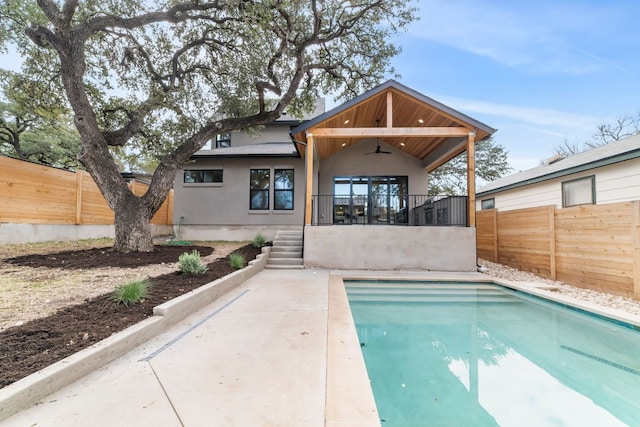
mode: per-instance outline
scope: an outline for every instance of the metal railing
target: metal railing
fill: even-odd
[[[350,224],[373,225],[443,226],[467,226],[467,196],[449,196],[401,195],[397,196],[387,195],[380,196],[368,195],[341,196],[325,195],[313,195],[312,200],[312,225],[346,225]]]

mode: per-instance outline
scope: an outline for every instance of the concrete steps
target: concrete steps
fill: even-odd
[[[303,269],[303,262],[302,252],[303,244],[303,235],[302,231],[278,231],[274,240],[265,269]]]

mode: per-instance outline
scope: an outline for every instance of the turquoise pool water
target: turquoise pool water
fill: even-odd
[[[436,426],[640,426],[640,333],[630,325],[610,321],[496,285],[460,283],[345,281],[346,288],[374,395],[383,427]]]

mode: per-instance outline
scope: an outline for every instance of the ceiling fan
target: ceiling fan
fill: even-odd
[[[378,138],[376,138],[376,140],[377,146],[375,151],[367,153],[365,153],[365,155],[374,154],[392,154],[391,152],[382,150],[380,144],[380,142]],[[379,125],[379,119],[377,119],[376,122],[376,127],[380,126]]]
[[[380,144],[378,140],[377,142],[377,146],[375,151],[371,152],[365,153],[365,155],[374,154],[392,154],[391,152],[382,150]]]

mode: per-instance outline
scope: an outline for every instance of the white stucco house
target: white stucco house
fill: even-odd
[[[581,205],[613,203],[640,200],[640,134],[564,158],[558,158],[543,165],[496,180],[477,189],[476,194],[476,208],[480,210],[497,208],[502,211],[541,206],[554,205],[559,208]]]

